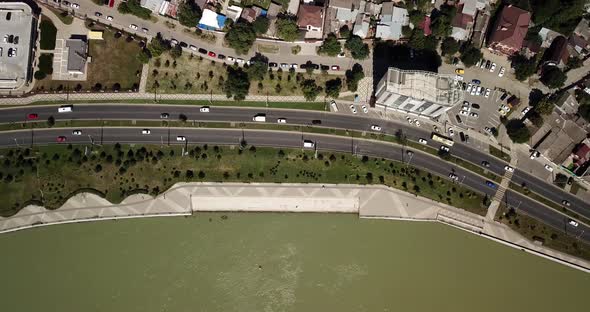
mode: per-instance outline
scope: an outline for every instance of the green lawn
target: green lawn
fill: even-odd
[[[509,150],[505,148],[501,150],[491,145],[489,145],[489,151],[491,155],[509,162],[511,161],[511,156],[505,151],[509,151]]]
[[[100,29],[104,30],[103,36],[104,40],[90,40],[89,45],[89,54],[91,61],[88,65],[88,75],[86,81],[61,81],[45,79],[35,84],[37,90],[63,90],[67,88],[71,90],[78,88],[85,90],[90,90],[98,84],[100,84],[100,89],[113,90],[116,84],[119,84],[121,90],[127,90],[139,86],[142,64],[135,58],[141,50],[137,41],[126,42],[125,37],[115,38],[115,32],[111,29],[105,29],[98,25],[94,25],[92,29]]]
[[[45,50],[51,50],[55,49],[57,29],[54,25],[51,20],[44,16],[42,16],[40,26],[40,49]]]
[[[113,202],[119,202],[127,196],[137,192],[147,192],[157,195],[178,181],[228,181],[259,182],[384,184],[472,211],[481,215],[486,214],[482,196],[427,172],[409,167],[393,161],[365,157],[361,159],[348,154],[322,153],[315,159],[313,153],[297,150],[247,147],[243,152],[237,148],[209,146],[189,146],[187,157],[180,157],[181,147],[139,146],[124,146],[119,149],[114,146],[94,147],[84,156],[85,146],[74,146],[58,145],[30,149],[5,150],[1,152],[3,166],[0,170],[0,196],[4,202],[0,210],[0,215],[7,216],[13,214],[29,202],[38,202],[52,209],[57,208],[70,196],[81,190],[91,190]]]

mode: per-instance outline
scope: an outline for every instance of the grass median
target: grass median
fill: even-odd
[[[258,148],[254,146],[245,146],[242,151],[239,147],[203,146],[189,145],[183,156],[181,146],[129,145],[117,145],[106,146],[73,145],[57,145],[1,151],[3,166],[0,170],[0,194],[4,202],[0,211],[1,216],[10,216],[29,203],[41,204],[50,209],[58,208],[71,196],[82,191],[93,192],[116,204],[133,193],[148,193],[156,195],[168,189],[175,183],[183,181],[214,181],[290,183],[328,183],[383,184],[455,206],[482,215],[486,212],[484,196],[425,171],[410,167],[398,162],[378,158],[360,157],[342,153],[318,153],[316,158],[313,152],[290,149]]]

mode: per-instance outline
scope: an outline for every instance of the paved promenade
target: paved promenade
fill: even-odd
[[[347,213],[357,214],[362,218],[371,218],[420,221],[440,222],[496,241],[585,271],[590,273],[590,262],[583,260],[534,244],[502,224],[478,215],[424,198],[380,185],[359,186],[354,185],[224,183],[178,183],[166,192],[154,198],[148,195],[132,195],[119,204],[112,204],[104,199],[92,194],[79,194],[71,198],[59,209],[50,210],[37,206],[28,206],[12,217],[0,218],[0,233],[10,232],[35,227],[55,224],[145,217],[190,215],[206,211],[286,212]]]

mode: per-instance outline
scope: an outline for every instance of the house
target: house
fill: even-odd
[[[550,46],[554,39],[558,37],[563,35],[557,32],[547,28],[543,27],[538,33],[542,41],[541,46],[543,48],[547,48]]]
[[[498,16],[494,25],[491,30],[488,42],[488,49],[494,52],[509,55],[517,53],[522,49],[524,39],[528,31],[529,24],[531,19],[531,13],[521,9],[512,5],[509,5],[504,7]]]
[[[223,28],[225,24],[226,16],[216,13],[208,9],[205,9],[202,14],[202,16],[198,23],[197,27],[204,30],[219,30]]]
[[[575,56],[582,58],[586,56],[590,53],[590,32],[589,21],[586,19],[582,19],[577,25],[569,39],[570,53]]]
[[[160,7],[159,12],[158,12],[160,15],[167,16],[174,18],[177,18],[177,14],[178,8],[180,4],[180,0],[167,0],[169,1],[164,1]]]
[[[298,11],[297,16],[297,24],[299,28],[306,31],[305,38],[308,39],[321,39],[323,34],[324,10],[323,6],[318,6],[306,4],[301,4]]]
[[[349,23],[355,21],[359,12],[363,12],[365,10],[359,10],[361,7],[361,2],[364,8],[365,1],[357,0],[330,0],[327,8],[332,8],[336,10],[335,18],[342,23]]]
[[[451,35],[455,40],[460,41],[465,41],[470,38],[473,27],[474,22],[474,18],[476,11],[468,11],[470,14],[464,13],[465,9],[465,4],[460,4],[457,8],[457,12],[451,22],[452,30]],[[476,3],[475,1],[471,1],[471,2]]]
[[[208,0],[194,0],[194,2],[201,10],[201,11],[205,9],[208,2]]]
[[[586,139],[573,148],[571,155],[561,164],[576,175],[579,176],[583,176],[587,172],[590,167],[590,139]]]
[[[252,7],[242,9],[241,18],[249,22],[250,23],[254,22],[258,16],[262,15],[263,10],[265,12],[264,15],[266,15],[266,11],[261,8],[256,6],[252,6]]]
[[[556,108],[555,109],[562,115],[573,115],[577,114],[579,106],[579,104],[575,97],[575,95],[570,92],[564,92],[558,99],[555,104]]]
[[[484,9],[489,2],[489,0],[464,0],[459,3],[463,5],[463,8],[462,13],[471,16],[471,17],[475,17],[478,10],[480,11]]]
[[[370,17],[366,15],[362,14],[358,14],[352,31],[353,35],[359,36],[360,37],[364,39],[367,37],[369,31],[370,21]]]
[[[242,14],[243,10],[244,10],[242,7],[234,5],[231,5],[227,7],[226,12],[226,18],[228,18],[234,21],[234,22],[238,20]]]
[[[140,2],[140,6],[149,10],[154,13],[159,12],[160,8],[162,5],[164,1],[165,0],[141,0]]]
[[[387,2],[383,3],[381,11],[381,19],[377,25],[376,32],[375,36],[384,40],[399,40],[402,36],[402,27],[409,25],[409,15],[406,9],[397,7],[393,5],[393,2]]]
[[[88,58],[87,52],[88,50],[88,44],[84,38],[78,38],[74,39],[66,39],[66,47],[68,52],[67,57],[67,64],[66,68],[68,73],[74,75],[83,75],[86,70],[86,65]]]
[[[278,16],[282,9],[282,6],[273,2],[271,2],[267,11],[267,15],[266,16],[269,20],[269,28],[267,32],[267,35],[271,36],[275,36],[276,30],[276,21]]]
[[[563,36],[557,36],[553,41],[548,49],[544,52],[543,58],[542,67],[549,66],[555,66],[561,69],[563,69],[566,65],[570,56],[568,49],[568,40]]]

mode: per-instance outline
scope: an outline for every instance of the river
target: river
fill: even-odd
[[[0,235],[1,266],[0,302],[3,311],[86,311],[142,311],[440,311],[581,311],[589,305],[590,275],[440,224],[379,220],[361,220],[355,215],[331,214],[308,214],[200,213],[192,217],[149,218],[50,226]]]

